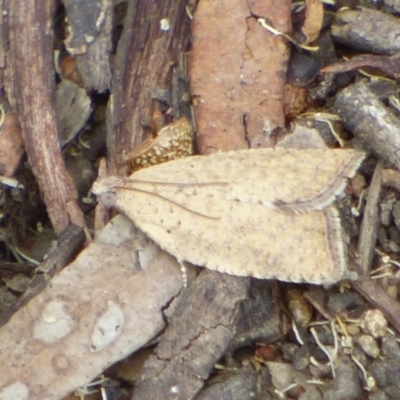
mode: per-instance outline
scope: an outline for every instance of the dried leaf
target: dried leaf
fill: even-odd
[[[4,103],[0,105],[0,175],[7,177],[12,177],[25,151],[21,134],[21,130],[17,116]]]
[[[312,150],[258,149],[223,153],[187,158],[159,165],[136,172],[128,180],[110,177],[96,183],[93,188],[94,193],[126,215],[146,234],[180,262],[186,261],[215,270],[235,275],[298,282],[329,283],[341,280],[346,271],[346,256],[341,236],[340,220],[337,211],[331,205],[344,188],[348,177],[352,177],[364,157],[363,153],[353,150]]]
[[[321,0],[306,0],[306,17],[304,23],[302,27],[302,31],[306,37],[306,41],[305,44],[311,43],[318,38],[322,26],[324,10],[323,9],[323,5]]]
[[[74,82],[66,80],[63,80],[58,84],[56,94],[56,110],[59,127],[60,144],[64,145],[72,140],[85,124],[92,110],[91,101],[85,90],[81,88]]]
[[[352,58],[343,62],[337,62],[322,68],[320,72],[327,73],[342,73],[357,70],[363,68],[377,68],[391,78],[396,79],[400,78],[400,55],[396,54],[392,56],[386,56],[378,55],[364,54]]]
[[[136,148],[127,154],[125,163],[129,166],[131,172],[175,159],[193,155],[194,149],[194,132],[192,127],[186,118],[182,118],[161,129],[156,138],[149,138]]]

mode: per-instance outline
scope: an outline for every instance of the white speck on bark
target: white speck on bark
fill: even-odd
[[[73,324],[73,318],[65,311],[63,302],[56,299],[45,306],[40,318],[36,323],[34,327],[34,338],[47,343],[52,343],[66,336],[71,332]]]

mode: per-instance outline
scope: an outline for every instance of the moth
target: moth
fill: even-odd
[[[217,153],[205,156],[194,156],[168,162],[137,171],[128,178],[109,177],[94,183],[93,190],[106,205],[112,206],[132,220],[135,225],[164,250],[174,256],[180,264],[187,262],[213,270],[234,275],[294,282],[305,282],[317,284],[332,284],[344,278],[347,272],[347,255],[339,216],[334,204],[337,197],[343,192],[348,178],[352,178],[366,154],[356,150],[330,150],[258,149]]]

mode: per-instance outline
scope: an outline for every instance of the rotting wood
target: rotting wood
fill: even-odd
[[[51,222],[56,232],[60,233],[71,223],[81,226],[85,226],[84,218],[77,201],[78,196],[75,186],[66,170],[62,157],[58,140],[58,130],[53,99],[55,95],[55,90],[53,60],[53,47],[51,19],[53,14],[53,2],[42,0],[29,4],[21,0],[9,1],[9,49],[5,85],[12,105],[17,112],[20,121],[24,143],[32,169],[39,183]]]

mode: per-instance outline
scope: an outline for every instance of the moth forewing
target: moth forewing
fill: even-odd
[[[353,176],[365,156],[364,153],[354,150],[298,150],[276,149],[259,149],[220,153],[204,156],[190,157],[159,165],[139,171],[131,176],[132,179],[155,182],[196,183],[228,182],[230,185],[220,186],[206,185],[200,189],[203,194],[218,198],[270,205],[286,205],[288,210],[302,212],[318,209],[322,209],[335,201],[337,195],[343,191],[347,178]],[[196,192],[196,187],[190,188],[181,185],[179,190],[185,190],[188,194]]]
[[[328,237],[326,230],[327,222],[326,210],[299,214],[278,212],[263,205],[235,201],[219,200],[216,205],[212,198],[199,195],[186,200],[184,210],[179,204],[168,203],[157,197],[133,190],[118,189],[116,208],[127,216],[145,233],[163,249],[181,261],[185,261],[214,270],[240,276],[250,276],[269,279],[276,278],[284,281],[318,283],[332,283],[341,279],[345,270],[345,256],[340,236]],[[329,246],[329,240],[335,240],[335,245]]]

